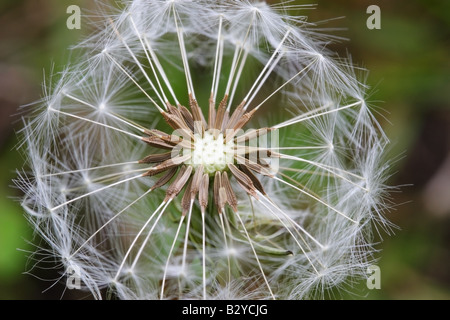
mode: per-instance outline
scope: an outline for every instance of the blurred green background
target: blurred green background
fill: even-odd
[[[394,144],[389,154],[396,160],[390,185],[401,185],[401,191],[392,194],[395,207],[387,217],[399,227],[393,236],[385,235],[380,247],[381,289],[368,291],[360,284],[362,295],[342,295],[343,299],[450,299],[450,38],[450,1],[428,0],[391,1],[386,0],[318,0],[309,2],[305,0],[294,3],[317,3],[316,9],[301,11],[313,22],[343,17],[320,24],[321,28],[337,28],[327,32],[350,39],[331,46],[343,55],[351,53],[354,63],[370,70],[368,81],[372,88],[369,100],[378,107],[380,121]],[[11,186],[17,168],[21,168],[23,160],[15,149],[18,142],[15,132],[21,128],[18,106],[40,99],[44,69],[47,75],[53,65],[59,71],[69,57],[68,48],[89,31],[89,26],[82,21],[81,30],[70,30],[66,28],[67,6],[75,4],[85,10],[93,6],[93,1],[81,0],[1,0],[0,8],[0,299],[44,299],[79,298],[76,292],[64,292],[62,285],[45,290],[52,284],[23,273],[27,270],[27,250],[34,251],[32,233],[19,205],[13,200],[21,194]],[[366,27],[367,7],[374,4],[381,8],[381,30],[370,30]],[[57,272],[41,270],[36,275],[49,278],[58,276]]]

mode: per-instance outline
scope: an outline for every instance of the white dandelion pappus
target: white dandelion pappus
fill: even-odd
[[[165,0],[123,1],[113,14],[102,11],[98,32],[79,44],[85,54],[79,62],[67,68],[38,105],[28,106],[30,113],[23,133],[30,174],[19,176],[17,184],[25,193],[22,204],[32,225],[49,246],[35,255],[59,259],[65,270],[78,270],[82,286],[98,299],[110,294],[122,299],[278,299],[325,298],[333,288],[339,288],[355,278],[363,277],[372,257],[372,229],[375,224],[390,228],[383,216],[388,209],[386,179],[387,166],[381,160],[387,141],[365,102],[366,86],[357,79],[350,61],[332,58],[325,46],[330,38],[315,32],[304,16],[291,16],[292,11],[304,8],[287,2],[271,5],[259,1]]]

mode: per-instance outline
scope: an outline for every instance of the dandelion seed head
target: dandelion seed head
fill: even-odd
[[[22,134],[21,147],[31,172],[21,173],[15,183],[23,192],[22,206],[35,231],[49,246],[37,250],[36,260],[57,259],[65,269],[72,267],[80,270],[82,288],[97,298],[103,298],[103,290],[122,299],[322,298],[364,274],[363,270],[373,259],[373,232],[392,228],[385,216],[390,206],[386,182],[389,168],[382,159],[388,141],[365,99],[367,87],[350,59],[336,59],[326,46],[334,37],[316,32],[303,16],[293,16],[292,12],[303,7],[286,2],[271,5],[263,1],[237,0],[222,2],[210,0],[129,0],[116,7],[100,7],[100,19],[94,23],[98,29],[75,47],[82,52],[81,58],[43,85],[44,93],[42,100],[23,109],[29,111]]]

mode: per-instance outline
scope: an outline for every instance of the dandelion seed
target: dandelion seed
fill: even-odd
[[[237,0],[220,3],[216,1],[128,0],[113,14],[105,13],[99,31],[81,44],[85,58],[64,71],[56,85],[45,89],[46,96],[39,104],[29,106],[21,145],[25,149],[31,173],[20,175],[15,184],[25,192],[22,204],[31,223],[49,247],[36,253],[58,258],[65,269],[78,269],[81,287],[100,299],[114,295],[122,299],[323,298],[334,288],[340,288],[355,277],[363,275],[372,257],[372,226],[391,227],[384,216],[389,207],[385,182],[387,169],[380,160],[387,142],[363,98],[366,86],[356,78],[350,61],[335,61],[328,54],[322,36],[312,30],[304,17],[289,14],[304,7],[287,3],[271,5],[258,1]]]

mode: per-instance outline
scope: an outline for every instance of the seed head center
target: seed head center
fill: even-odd
[[[217,137],[209,131],[205,131],[203,135],[197,134],[194,135],[194,148],[192,151],[192,158],[185,164],[192,165],[194,169],[203,164],[204,172],[210,175],[214,175],[216,171],[224,171],[227,167],[227,165],[234,162],[234,141],[229,141],[228,143],[224,143],[224,137],[222,133],[217,134]]]

